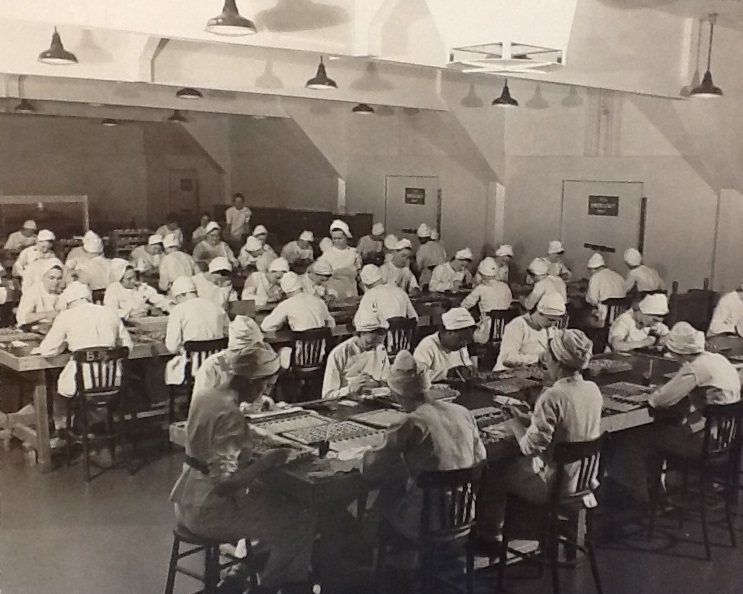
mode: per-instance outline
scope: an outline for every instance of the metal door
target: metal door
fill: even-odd
[[[440,229],[441,193],[439,178],[434,176],[386,176],[385,205],[385,228],[388,233],[393,233],[400,237],[404,237],[408,234],[415,235],[418,226],[424,222],[434,229]]]

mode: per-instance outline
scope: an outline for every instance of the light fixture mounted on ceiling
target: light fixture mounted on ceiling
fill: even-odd
[[[519,103],[511,96],[509,88],[507,79],[506,79],[500,96],[492,101],[492,105],[495,105],[503,107],[518,107]]]
[[[118,126],[118,121],[112,118],[104,118],[101,123],[105,127],[113,127]]]
[[[186,87],[187,88],[182,88],[176,93],[176,97],[180,99],[191,100],[197,100],[203,98],[203,94],[198,90],[194,88]]]
[[[36,113],[36,109],[32,103],[26,99],[22,99],[19,103],[14,109],[14,113],[31,114]]]
[[[187,118],[182,114],[180,110],[175,109],[170,117],[167,118],[167,121],[173,123],[187,123]]]
[[[317,71],[315,76],[307,81],[306,88],[318,90],[322,90],[337,89],[337,83],[328,77],[325,66],[323,62],[323,57],[321,56]]]
[[[711,59],[713,43],[713,37],[714,27],[717,18],[717,14],[710,14],[708,18],[710,25],[710,34],[708,52],[707,69],[703,77],[701,84],[692,89],[689,94],[690,97],[699,98],[717,98],[723,95],[722,89],[714,85],[711,72]]]
[[[60,36],[55,26],[49,49],[40,53],[38,57],[39,62],[49,65],[70,65],[77,64],[78,60],[75,54],[64,49]]]
[[[240,15],[236,4],[236,0],[225,0],[221,14],[208,20],[206,27],[206,31],[217,35],[234,37],[252,35],[257,33],[257,29],[254,22]]]
[[[356,114],[367,115],[373,115],[375,112],[374,108],[369,105],[365,103],[359,103],[352,109],[352,113]]]

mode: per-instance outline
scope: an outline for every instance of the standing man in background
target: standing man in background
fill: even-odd
[[[252,214],[251,210],[245,206],[245,200],[242,193],[236,192],[233,196],[233,205],[225,211],[225,222],[226,220],[225,238],[235,253],[239,252],[249,232],[249,225]]]

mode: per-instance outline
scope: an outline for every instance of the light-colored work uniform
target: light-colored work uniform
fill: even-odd
[[[326,303],[319,297],[301,292],[299,292],[278,304],[272,312],[268,314],[261,324],[261,331],[266,332],[275,332],[287,324],[291,330],[297,332],[326,327],[333,328],[335,324],[335,320],[330,314]]]
[[[630,342],[639,342],[644,340],[650,336],[651,331],[661,337],[669,333],[669,329],[665,324],[659,323],[652,327],[639,328],[631,311],[626,311],[616,318],[611,327],[609,333],[609,345],[615,340]]]
[[[234,267],[239,263],[233,252],[227,243],[222,241],[215,246],[212,245],[205,240],[203,240],[194,247],[193,252],[193,260],[197,262],[202,262],[207,264],[217,257],[225,257]]]
[[[414,359],[424,366],[428,380],[432,383],[446,379],[448,371],[453,368],[462,366],[473,367],[473,364],[466,347],[456,351],[449,351],[444,348],[440,340],[439,333],[437,332],[422,339],[414,351]]]
[[[200,298],[206,299],[225,310],[227,309],[229,302],[238,301],[237,294],[232,285],[222,287],[218,286],[206,278],[203,272],[193,276],[193,282],[197,289],[197,293]]]
[[[416,290],[420,290],[418,283],[411,270],[407,267],[400,269],[391,262],[388,262],[379,267],[382,278],[386,284],[394,285],[400,288],[404,291],[409,294]]]
[[[108,286],[111,272],[111,263],[110,259],[100,256],[96,256],[86,260],[79,261],[75,270],[77,276],[77,280],[89,286],[92,291],[104,289]]]
[[[454,271],[449,261],[437,266],[433,269],[429,285],[429,291],[434,292],[442,292],[455,290],[459,288],[463,285],[472,283],[472,276],[468,269],[458,272]]]
[[[332,246],[320,258],[327,262],[333,271],[333,275],[329,280],[326,286],[326,290],[328,294],[339,299],[343,299],[358,296],[358,287],[356,282],[356,278],[361,266],[361,259],[356,249],[349,247],[342,250]]]
[[[277,257],[273,249],[269,246],[265,244],[263,253],[257,256],[254,256],[247,251],[244,245],[241,249],[238,258],[239,264],[244,268],[254,266],[258,272],[263,272],[267,271],[270,265]]]
[[[192,232],[192,245],[195,246],[205,239],[207,235],[206,227],[200,225]]]
[[[158,293],[155,289],[145,283],[139,284],[135,289],[127,289],[118,281],[109,284],[104,294],[103,305],[114,311],[122,320],[146,316],[150,305],[154,306],[165,312],[169,312],[173,305],[171,301]]]
[[[184,252],[176,251],[163,255],[159,269],[159,280],[158,285],[161,291],[167,291],[175,280],[177,278],[181,276],[192,277],[199,271],[192,257]]]
[[[174,230],[168,229],[167,225],[163,225],[157,229],[156,234],[164,239],[169,235],[173,235],[178,241],[178,245],[184,245],[184,238],[182,229],[180,227]]]
[[[134,248],[131,253],[130,259],[136,271],[142,273],[148,273],[159,272],[159,268],[163,254],[150,254],[146,249],[145,245]]]
[[[242,300],[251,300],[255,301],[257,307],[264,307],[270,303],[278,303],[284,297],[279,283],[272,283],[265,272],[254,272],[246,279],[241,297]]]
[[[36,234],[31,235],[30,237],[26,237],[21,231],[17,231],[10,234],[7,239],[4,248],[7,251],[19,251],[25,248],[35,245],[36,241]]]
[[[288,261],[290,265],[291,265],[298,261],[313,262],[314,260],[314,256],[312,248],[301,248],[296,240],[285,244],[281,251],[281,256]]]
[[[603,322],[607,314],[607,307],[601,304],[608,299],[618,298],[622,298],[626,296],[626,292],[624,288],[624,279],[616,272],[608,268],[603,268],[590,277],[587,291],[585,299],[587,303],[597,308],[598,319]]]
[[[499,355],[494,370],[501,371],[511,367],[533,365],[537,363],[541,354],[546,351],[550,334],[547,329],[536,329],[528,322],[528,314],[513,319],[506,325],[503,333]]]
[[[42,282],[37,282],[32,285],[22,292],[16,313],[16,321],[19,326],[29,323],[28,316],[34,314],[42,312],[61,311],[61,301],[58,295],[52,294],[46,291]]]
[[[461,303],[461,308],[470,309],[479,305],[480,315],[480,319],[474,337],[475,342],[482,344],[487,343],[490,334],[491,320],[487,314],[491,311],[496,310],[501,311],[508,310],[512,304],[512,293],[509,287],[506,283],[496,280],[490,280],[485,283],[477,285],[474,289]]]
[[[361,258],[364,263],[376,263],[376,259],[380,257],[383,251],[383,241],[374,239],[372,235],[365,235],[360,238],[357,245],[357,249]]]
[[[247,234],[252,213],[248,207],[244,206],[240,210],[232,206],[225,210],[226,229],[230,238],[234,240],[241,239]]]
[[[376,314],[380,319],[387,320],[394,317],[400,317],[414,319],[418,319],[418,315],[411,302],[409,297],[405,291],[394,285],[382,284],[369,288],[362,297],[358,307],[358,312],[362,312],[367,311]]]
[[[565,282],[568,282],[572,277],[572,273],[570,269],[561,261],[551,262],[548,257],[541,258],[548,267],[548,275],[560,278]]]
[[[708,331],[708,336],[730,333],[736,333],[736,328],[743,320],[743,300],[737,291],[733,291],[722,296],[716,305]]]
[[[386,349],[381,345],[370,351],[363,351],[359,344],[358,337],[353,336],[332,349],[328,356],[324,377],[322,391],[322,398],[340,398],[349,396],[348,379],[364,374],[379,382],[386,382],[389,375],[389,363]]]
[[[319,297],[324,298],[326,294],[326,290],[325,286],[315,284],[310,278],[308,273],[303,273],[305,274],[299,275],[299,280],[302,286],[302,291],[305,293],[318,296]]]
[[[438,266],[447,262],[447,256],[446,251],[442,245],[435,241],[429,241],[419,247],[415,255],[416,263],[420,276],[419,280],[421,285],[425,285],[430,282],[433,269]]]
[[[24,287],[35,283],[38,279],[32,274],[26,275],[26,270],[36,261],[45,259],[56,258],[56,255],[51,251],[42,254],[42,253],[35,244],[22,250],[12,267],[12,272],[13,276],[17,276],[22,278],[22,283]]]
[[[656,270],[644,265],[630,269],[624,282],[624,288],[627,293],[634,289],[639,292],[661,290],[665,289],[665,283]]]
[[[567,303],[567,289],[564,281],[558,276],[549,275],[534,284],[532,291],[526,298],[524,304],[527,311],[532,311],[537,305],[541,299],[546,293],[551,292],[558,293]]]

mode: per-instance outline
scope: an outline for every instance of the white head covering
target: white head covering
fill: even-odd
[[[40,266],[40,277],[45,276],[48,272],[54,268],[58,268],[62,271],[64,271],[64,265],[59,259],[55,258],[51,258],[49,259],[43,260]],[[5,271],[3,267],[1,271]]]
[[[158,234],[154,234],[148,237],[148,245],[153,245],[162,244],[163,242],[163,238]]]
[[[280,285],[283,292],[288,295],[293,292],[302,291],[302,285],[297,274],[293,272],[289,271],[284,274],[280,282]]]
[[[207,225],[205,229],[205,231],[207,234],[213,231],[217,230],[217,231],[221,230],[221,228],[219,224],[215,221],[210,221]]]
[[[598,253],[594,253],[589,259],[587,266],[588,269],[596,269],[605,266],[605,261],[602,255]]]
[[[396,245],[396,250],[409,249],[413,250],[412,249],[412,244],[410,240],[406,238],[403,238],[398,241]]]
[[[267,235],[268,231],[266,227],[262,225],[258,225],[253,229],[252,236],[255,236],[263,234]]]
[[[644,315],[661,316],[666,316],[669,312],[667,295],[660,293],[658,294],[653,294],[647,295],[639,302],[639,309]]]
[[[125,259],[119,258],[115,258],[111,260],[109,271],[110,269],[110,278],[112,282],[120,282],[122,279],[127,269],[128,268],[133,267],[131,263]]]
[[[637,249],[633,248],[628,248],[624,253],[624,261],[630,266],[636,267],[642,265],[642,255]]]
[[[169,234],[164,238],[163,243],[163,247],[166,248],[176,247],[180,247],[180,242],[178,238],[173,234]]]
[[[559,254],[564,252],[564,248],[561,242],[557,240],[549,241],[548,248],[548,254],[550,255]]]
[[[312,231],[306,230],[300,234],[299,239],[303,241],[312,242],[314,242],[314,235]]]
[[[381,223],[375,223],[372,227],[372,234],[376,236],[379,236],[383,234],[385,230],[384,225]]]
[[[547,274],[549,269],[547,263],[541,258],[536,258],[529,264],[528,269],[532,274],[540,276]]]
[[[329,231],[331,232],[335,230],[340,230],[345,234],[347,238],[353,238],[349,227],[347,223],[341,220],[336,219],[331,223]]]
[[[103,243],[100,237],[94,232],[89,230],[85,234],[83,238],[83,248],[85,252],[93,254],[99,254],[103,252]]]
[[[397,249],[397,244],[400,242],[395,234],[390,234],[385,237],[383,244],[385,249],[392,251]]]
[[[493,277],[497,275],[498,271],[498,266],[496,262],[491,257],[487,257],[482,260],[478,266],[478,271],[481,276],[486,277]]]
[[[23,229],[32,230],[36,231],[38,228],[36,222],[30,219],[25,221],[22,227]]]
[[[332,276],[333,272],[332,268],[328,262],[322,259],[318,259],[312,266],[312,270],[315,274],[323,276]]]
[[[364,309],[366,310],[358,310],[354,318],[354,327],[357,332],[369,332],[381,329],[388,329],[389,325],[386,320],[381,318],[374,312]]]
[[[566,312],[566,305],[565,301],[561,295],[554,291],[549,291],[542,296],[536,307],[536,311],[544,315],[551,316],[563,316]]]
[[[582,370],[588,367],[592,355],[593,343],[582,331],[575,329],[567,329],[556,334],[556,336],[550,340],[549,347],[554,357],[562,364],[572,369],[578,370]]]
[[[406,350],[401,350],[397,355],[393,364],[389,370],[388,384],[391,390],[398,394],[409,395],[418,395],[423,393],[430,387],[430,383],[424,367],[414,359],[410,352]]]
[[[429,226],[425,223],[421,223],[418,228],[416,234],[420,238],[431,238],[431,230]]]
[[[210,261],[208,268],[208,272],[213,273],[221,271],[233,272],[233,267],[227,258],[223,257],[217,257]]]
[[[37,242],[46,241],[55,241],[55,236],[53,232],[46,229],[44,229],[38,232],[37,238]]]
[[[688,355],[701,353],[705,347],[705,337],[703,332],[697,330],[687,322],[677,322],[671,329],[666,338],[666,347],[673,352],[682,355]]]
[[[92,293],[90,287],[86,284],[76,281],[74,281],[68,285],[62,293],[61,298],[64,302],[69,304],[77,300],[84,299],[92,300]]]
[[[263,244],[255,237],[251,235],[248,237],[244,246],[245,249],[250,252],[259,251],[263,248]]]
[[[433,241],[437,241],[439,238],[439,233],[437,230],[433,229],[431,232],[431,240]]]
[[[363,284],[370,287],[373,283],[383,279],[382,278],[379,268],[375,265],[371,264],[367,264],[361,269],[360,273],[360,277]]]
[[[319,248],[322,253],[324,253],[331,249],[333,245],[332,239],[328,237],[324,237],[320,242],[319,244]]]
[[[257,323],[251,318],[245,315],[238,315],[229,323],[228,334],[228,349],[235,351],[239,351],[255,343],[263,340],[263,335]]]
[[[284,258],[280,257],[273,260],[269,266],[268,270],[272,272],[282,272],[287,273],[291,270],[288,261]]]
[[[470,248],[468,247],[455,252],[455,259],[473,261],[473,254]]]
[[[275,352],[271,346],[264,342],[257,342],[249,346],[241,351],[232,364],[233,374],[251,379],[255,379],[272,376],[278,372],[281,366],[279,355]]]
[[[455,307],[446,312],[441,316],[442,324],[446,330],[457,330],[476,326],[476,323],[474,319],[467,309],[460,307]]]
[[[509,256],[513,258],[514,254],[512,246],[508,244],[503,244],[496,250],[495,255],[499,257]]]
[[[196,293],[197,291],[196,287],[191,277],[181,276],[175,279],[171,287],[171,292],[174,297],[185,294],[192,293]]]

